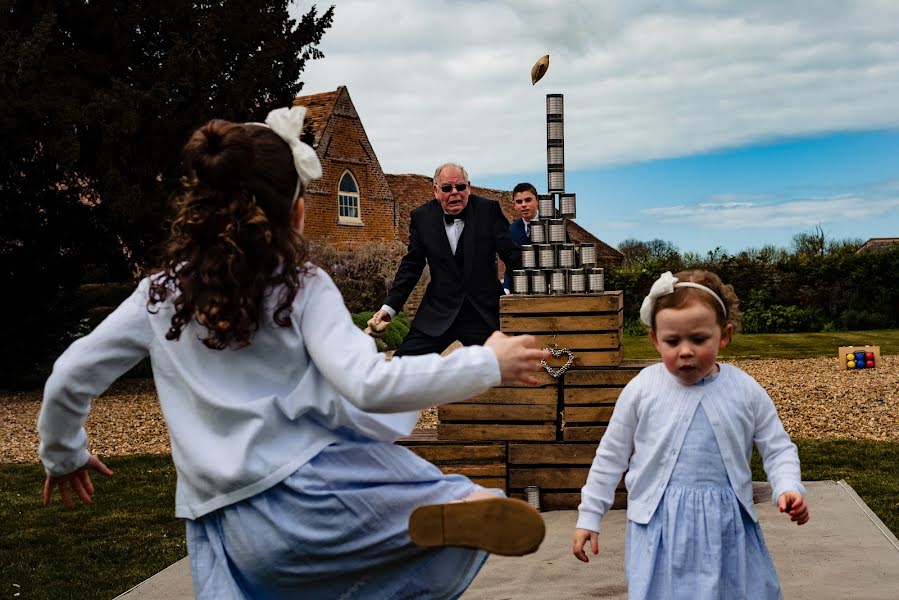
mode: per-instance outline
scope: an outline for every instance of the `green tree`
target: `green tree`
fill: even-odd
[[[36,0],[25,2],[3,0],[0,6],[0,119],[4,142],[0,147],[0,274],[3,278],[3,330],[7,336],[0,352],[0,386],[35,369],[67,339],[60,332],[73,317],[66,308],[87,264],[96,276],[115,279],[132,276],[149,266],[154,248],[164,238],[168,198],[178,183],[181,147],[192,130],[213,116],[237,121],[261,120],[270,108],[288,105],[303,87],[300,77],[307,61],[323,57],[317,46],[333,19],[333,6],[320,14],[314,5],[298,22],[288,17],[288,0],[272,0],[250,3],[234,0],[192,3],[169,0],[106,0]]]

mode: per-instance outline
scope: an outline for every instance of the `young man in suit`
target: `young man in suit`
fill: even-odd
[[[513,207],[521,216],[509,225],[509,231],[512,238],[519,245],[531,244],[530,231],[530,223],[539,219],[537,192],[535,187],[531,183],[523,182],[516,185],[512,191],[512,199]],[[509,293],[511,286],[511,269],[507,268],[505,272],[503,285],[505,293]]]
[[[426,263],[429,267],[431,279],[406,338],[394,355],[399,356],[441,352],[454,341],[459,340],[465,345],[482,344],[499,326],[499,297],[504,293],[497,274],[496,257],[498,253],[508,269],[521,268],[521,247],[510,238],[508,223],[497,202],[471,194],[468,174],[462,166],[447,162],[436,170],[433,182],[434,198],[411,212],[408,250],[401,262],[385,304],[371,319],[375,325],[388,321],[402,308],[420,278]]]

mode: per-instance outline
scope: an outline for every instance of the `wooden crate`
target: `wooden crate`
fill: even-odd
[[[550,348],[567,348],[575,355],[571,369],[617,366],[622,359],[623,317],[623,295],[621,291],[611,291],[598,294],[586,294],[551,296],[507,295],[500,298],[500,330],[509,334],[531,334],[537,337],[538,346]],[[553,367],[561,367],[567,360],[567,356],[559,356],[547,362]]]
[[[535,373],[539,386],[514,385],[494,387],[479,395],[464,401],[438,406],[438,439],[443,440],[465,441],[512,440],[551,441],[558,439],[561,423],[558,405],[558,381],[545,372]]]
[[[642,368],[657,361],[641,361],[625,361],[616,368],[581,370],[570,371],[564,374],[562,397],[562,440],[574,442],[589,442],[598,443],[606,429],[619,394],[626,384],[638,374]]]
[[[580,502],[580,491],[586,481],[597,447],[596,443],[508,443],[508,495],[526,500],[524,491],[527,486],[535,485],[540,488],[540,498],[541,510],[575,510]],[[622,482],[616,492],[613,508],[626,508],[626,491]]]
[[[400,439],[397,443],[407,447],[419,456],[435,465],[447,474],[459,474],[464,475],[476,483],[485,487],[507,490],[507,446],[504,442],[460,443],[453,443],[440,440],[437,431],[433,429],[416,429],[411,436]]]

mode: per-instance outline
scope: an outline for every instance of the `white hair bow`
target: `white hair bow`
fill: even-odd
[[[322,167],[315,150],[300,140],[300,136],[302,132],[306,108],[301,106],[288,107],[272,110],[265,119],[265,123],[290,146],[294,164],[300,180],[305,186],[312,180],[320,178],[322,174]]]
[[[670,294],[674,292],[675,287],[691,287],[703,290],[712,295],[718,302],[722,309],[725,316],[727,315],[727,308],[723,301],[716,292],[704,285],[692,282],[681,282],[669,271],[662,274],[652,285],[649,293],[644,299],[640,309],[640,320],[648,327],[652,327],[652,315],[655,302],[658,298]]]

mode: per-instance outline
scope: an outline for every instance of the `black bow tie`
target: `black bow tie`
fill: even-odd
[[[463,211],[456,215],[452,215],[444,213],[443,217],[446,225],[452,225],[456,220],[460,220],[465,221],[465,212],[464,208]]]

